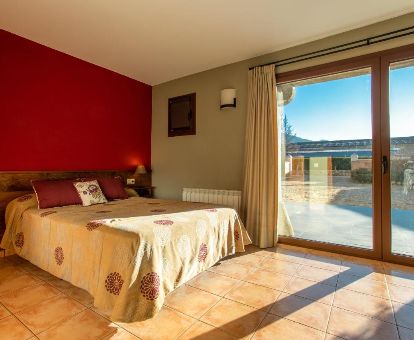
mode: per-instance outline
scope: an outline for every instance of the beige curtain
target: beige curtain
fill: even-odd
[[[245,224],[254,244],[262,248],[274,246],[277,241],[277,230],[279,185],[278,181],[280,164],[279,160],[278,133],[278,122],[277,115],[275,65],[270,65],[249,70],[248,77],[248,109],[247,113],[244,174],[242,209]]]

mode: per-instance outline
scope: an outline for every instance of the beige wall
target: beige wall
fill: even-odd
[[[383,33],[397,29],[411,26],[414,21],[414,13],[403,16],[376,24],[270,54],[199,73],[158,85],[153,87],[152,152],[153,184],[156,188],[155,193],[156,197],[164,198],[179,199],[183,187],[227,189],[241,189],[242,185],[246,112],[247,80],[248,67],[321,49]],[[196,136],[168,137],[167,124],[167,104],[168,98],[189,93],[197,92],[197,132]],[[308,61],[291,65],[278,69],[281,72],[359,55],[408,44],[414,42],[414,37],[411,36]],[[237,109],[219,110],[220,90],[229,87],[237,89]]]

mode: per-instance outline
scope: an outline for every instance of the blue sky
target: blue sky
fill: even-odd
[[[368,74],[355,77],[324,82],[296,87],[296,96],[284,109],[285,113],[297,136],[303,138],[311,140],[330,140],[371,138],[371,76]],[[391,109],[391,136],[414,136],[414,66],[391,71],[390,105]]]

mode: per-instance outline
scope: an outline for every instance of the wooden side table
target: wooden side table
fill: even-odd
[[[153,198],[153,192],[155,188],[156,187],[150,186],[128,186],[128,188],[132,188],[133,189],[137,192],[140,197],[151,198]]]

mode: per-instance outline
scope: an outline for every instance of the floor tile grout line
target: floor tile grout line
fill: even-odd
[[[14,314],[10,315],[12,316],[16,319],[17,319],[19,323],[23,325],[23,327],[27,329],[31,334],[32,332],[32,335],[36,337],[36,334],[27,326],[17,317],[18,316]]]
[[[359,315],[372,320],[376,320],[388,324],[392,325],[397,326],[395,323],[381,319],[380,318],[365,314],[351,310],[346,308],[333,305],[332,307],[336,309],[339,309],[350,313]]]
[[[60,288],[54,286],[47,281],[42,277],[41,277],[29,272],[29,274],[33,275],[37,277],[42,281],[43,281],[47,284],[52,286],[56,289],[60,291],[64,294],[64,292],[59,289]],[[393,324],[392,322],[388,322],[368,315],[352,311],[349,312],[355,313],[361,315],[363,315],[368,318],[378,320],[384,322]],[[301,264],[299,268],[298,269],[303,267],[306,266],[318,268],[320,269],[324,269],[325,268],[320,268],[316,266],[312,266],[308,264]],[[338,276],[337,279],[337,283],[334,292],[335,295],[337,291],[339,287],[338,286]],[[291,276],[288,282],[291,282],[297,276],[296,275],[292,276]],[[387,277],[386,278],[387,289],[389,293],[389,289],[388,285],[392,283],[388,282]],[[239,281],[245,282],[249,282],[244,279],[245,277],[241,278],[243,279],[236,279]],[[393,305],[392,305],[394,316],[395,323],[396,325],[395,313]],[[355,291],[357,292],[366,295],[371,295],[363,292]],[[220,273],[215,273],[219,275],[227,276],[227,275]],[[250,283],[260,286],[262,286],[262,285],[252,282]],[[275,290],[280,291],[280,290],[265,286],[263,287],[266,287]],[[221,295],[219,301],[217,301],[217,303],[223,299]],[[200,290],[204,290],[197,287],[192,287]],[[331,315],[333,306],[332,304],[334,301],[331,304]],[[266,314],[267,316],[270,312],[270,308],[269,310]],[[217,295],[213,293],[209,292],[208,293],[215,295]],[[399,284],[395,285],[394,283],[394,286],[400,286]],[[407,328],[408,327],[400,326],[403,328]],[[260,266],[258,266],[257,269],[260,269]],[[285,286],[283,290],[284,292],[286,287]],[[85,306],[89,309],[91,308],[89,307]],[[306,278],[304,278],[308,280],[310,279]],[[295,322],[296,321],[290,320],[291,321]],[[229,276],[230,277],[234,279],[233,277]],[[366,264],[362,264],[360,265],[364,265]],[[328,270],[330,269],[326,269],[324,270]],[[282,274],[284,273],[280,273],[278,274]],[[73,297],[67,296],[71,298]],[[379,298],[381,297],[375,296]],[[212,307],[210,309],[214,307],[212,305]],[[341,272],[337,273],[340,274]],[[84,305],[83,302],[82,305]],[[13,312],[12,315],[14,315]],[[288,262],[290,261],[285,261]],[[293,263],[295,262],[290,262]],[[309,280],[312,281],[314,280]],[[405,285],[400,285],[403,286]],[[311,300],[313,299],[308,299]],[[343,309],[346,310],[348,309]]]
[[[334,306],[335,298],[337,290],[337,288],[336,287],[333,293],[333,297],[331,301],[330,308],[330,310],[326,326],[325,333],[325,340],[327,337],[327,333],[329,329],[329,325],[331,318]],[[339,281],[339,276],[338,279]]]
[[[0,299],[4,296],[11,294],[19,290],[26,289],[26,288],[35,287],[41,285],[45,283],[44,281],[40,281],[40,282],[28,285],[29,286],[20,287],[16,289],[9,290],[4,293],[0,294]]]
[[[4,305],[4,303],[2,303],[9,311],[10,312],[14,315],[18,313],[23,312],[25,309],[33,307],[34,305],[32,306],[26,306],[26,307],[21,309],[14,312],[13,312]],[[49,297],[41,301],[41,302],[50,300],[51,299],[55,298],[61,294],[63,293],[59,292],[60,293],[51,297]],[[32,286],[35,287],[37,286]],[[36,305],[38,304],[34,304]]]
[[[394,322],[395,320],[395,325],[397,332],[398,338],[401,340],[401,336],[398,323],[397,320],[396,314],[393,301],[391,299],[391,295],[389,287],[389,284],[386,279],[386,285],[387,291],[389,298],[390,303],[391,305],[391,309],[393,314]]]
[[[65,318],[58,323],[49,327],[45,329],[40,332],[36,333],[32,332],[35,336],[39,335],[47,331],[48,330],[56,327],[71,319],[80,314],[86,310],[86,308],[76,313],[69,317]],[[16,318],[18,318],[17,314],[16,316],[15,314]],[[20,322],[20,319],[19,320]]]

